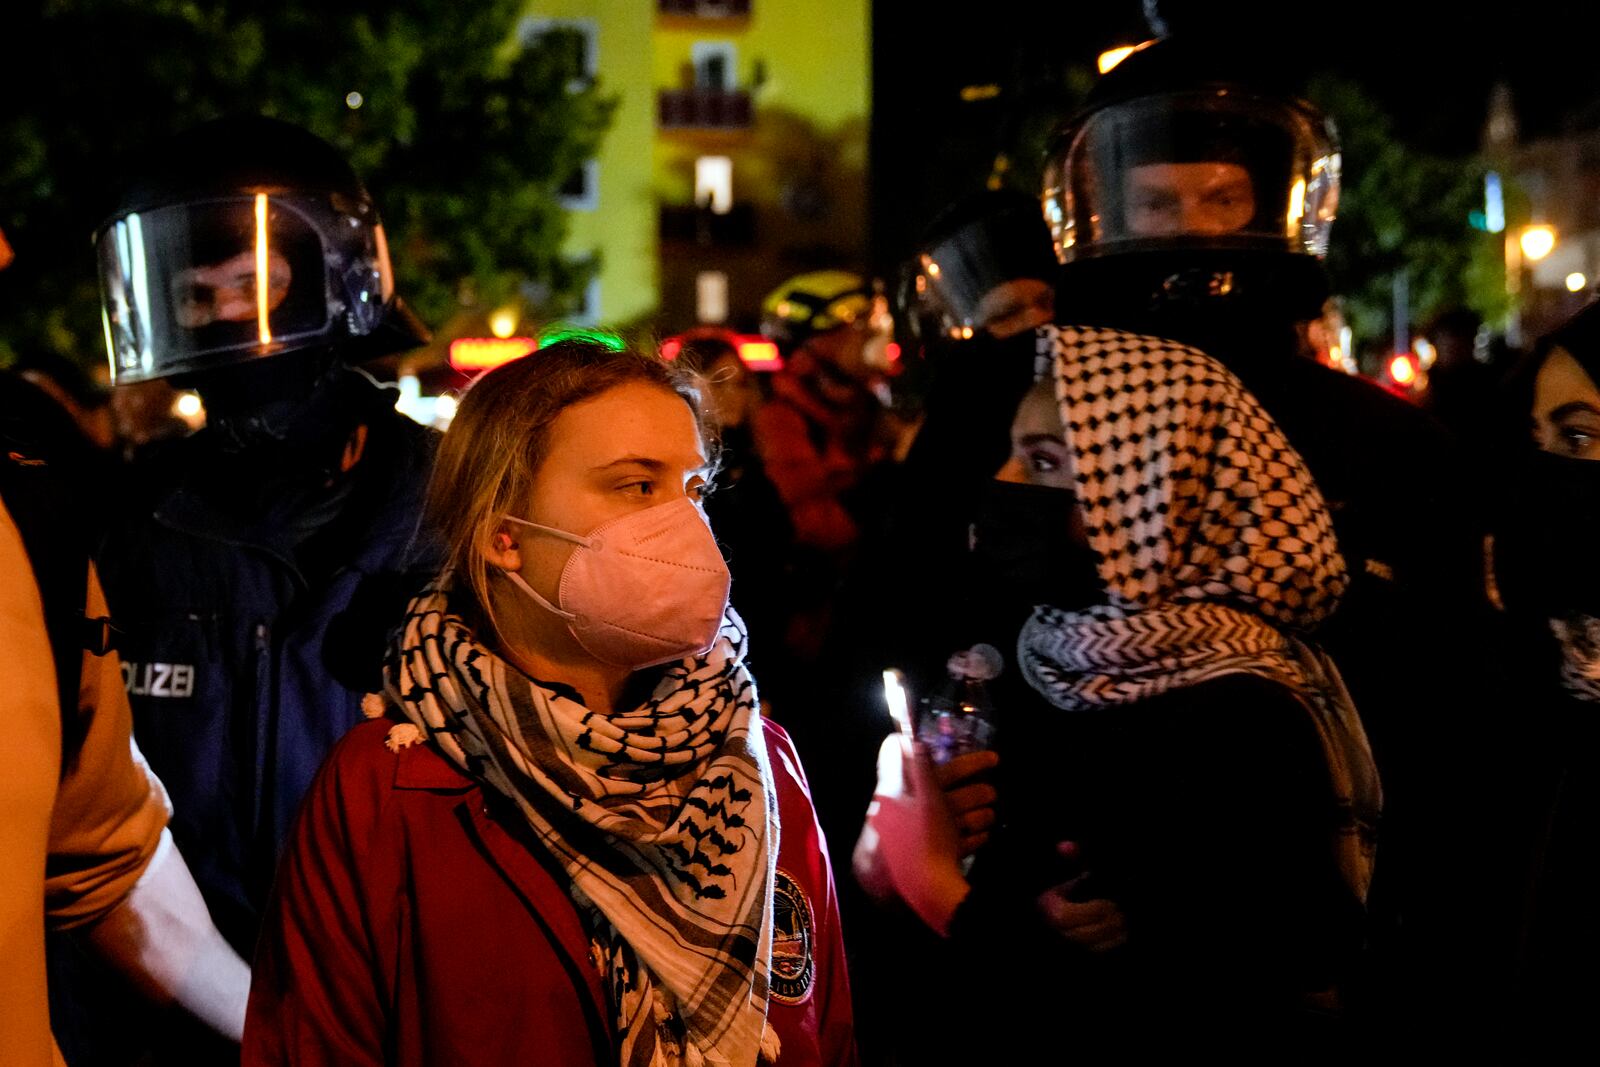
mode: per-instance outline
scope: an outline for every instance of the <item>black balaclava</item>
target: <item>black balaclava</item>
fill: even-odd
[[[922,487],[923,493],[948,497],[952,486],[966,511],[960,521],[963,530],[971,521],[978,491],[995,475],[1010,454],[1010,427],[1020,402],[1035,381],[1038,335],[1031,329],[1003,340],[982,332],[970,340],[938,345],[930,349],[930,378],[924,419],[903,469],[909,482]]]
[[[186,382],[199,392],[206,407],[212,496],[225,507],[250,517],[314,530],[339,506],[351,479],[340,471],[340,461],[353,432],[392,407],[396,395],[326,352],[310,351],[220,368]]]
[[[1174,264],[1166,289],[1151,283],[1149,256],[1141,263],[1117,263],[1108,259],[1095,263],[1096,284],[1082,285],[1065,271],[1058,287],[1056,321],[1062,324],[1096,326],[1161,337],[1196,347],[1233,368],[1300,355],[1303,343],[1298,326],[1319,316],[1327,291],[1326,282],[1316,264],[1305,262],[1264,262],[1242,268],[1254,279],[1248,289],[1218,297],[1209,292],[1211,269]],[[1252,258],[1248,253],[1233,253],[1236,262],[1249,264]]]

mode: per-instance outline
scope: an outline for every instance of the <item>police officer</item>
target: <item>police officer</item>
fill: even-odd
[[[1056,270],[1048,233],[1042,225],[1036,199],[1012,189],[983,190],[953,203],[933,221],[914,259],[914,289],[919,303],[937,323],[940,334],[952,340],[970,340],[981,331],[1002,340],[1047,323],[1054,308],[1053,283]]]
[[[250,954],[280,841],[325,752],[361,716],[362,695],[378,687],[384,633],[402,605],[408,575],[434,565],[417,517],[436,436],[394,411],[395,392],[379,386],[360,364],[422,344],[428,333],[396,294],[384,227],[366,189],[335,148],[297,127],[264,118],[220,120],[195,129],[160,149],[128,183],[95,237],[113,375],[118,385],[160,379],[200,392],[207,426],[153,461],[151,496],[109,537],[102,554],[106,585],[116,614],[138,741],[173,797],[173,834],[186,854],[218,926],[239,951]]]
[[[1382,969],[1409,1018],[1421,1009],[1450,1010],[1466,1001],[1443,991],[1467,972],[1449,963],[1460,922],[1487,920],[1469,901],[1481,880],[1462,851],[1475,822],[1472,742],[1487,702],[1482,643],[1488,628],[1480,559],[1481,529],[1451,441],[1424,414],[1364,380],[1333,371],[1311,357],[1310,333],[1329,293],[1322,263],[1338,203],[1341,160],[1332,125],[1272,72],[1270,57],[1243,52],[1249,38],[1226,24],[1180,30],[1134,52],[1100,80],[1084,108],[1061,127],[1048,155],[1043,202],[1059,262],[1057,322],[1152,334],[1192,344],[1225,363],[1255,393],[1305,459],[1327,499],[1353,582],[1342,608],[1319,636],[1340,665],[1366,725],[1384,779],[1386,828],[1372,901]]]
[[[1038,347],[1033,330],[1052,321],[1056,264],[1048,231],[1041,221],[1037,199],[1005,188],[968,195],[948,207],[930,225],[912,261],[913,282],[903,310],[911,320],[932,326],[923,330],[926,361],[932,368],[924,425],[907,459],[908,468],[928,467],[933,477],[948,480],[952,469],[973,470],[985,481],[1005,455],[1005,442],[1000,440],[998,457],[984,448],[986,419],[973,419],[974,406],[983,406],[991,391],[1000,395],[998,416],[1006,426],[1018,396],[1031,382],[1031,357]]]
[[[919,329],[927,386],[923,421],[899,473],[886,536],[871,548],[858,597],[890,606],[895,621],[870,639],[869,658],[899,666],[925,686],[943,681],[944,662],[951,652],[993,635],[969,632],[971,607],[951,611],[951,602],[966,586],[955,576],[967,561],[970,526],[981,490],[1009,454],[1008,428],[1020,397],[1032,383],[1039,342],[1034,330],[1052,321],[1057,265],[1036,197],[1007,189],[970,193],[943,210],[927,228],[909,264],[910,283],[902,288],[902,314]]]

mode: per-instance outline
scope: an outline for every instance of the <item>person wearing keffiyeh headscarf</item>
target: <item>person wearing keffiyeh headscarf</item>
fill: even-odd
[[[1037,1010],[1058,1012],[1068,1033],[1035,1035],[1041,1051],[1117,1042],[1228,1047],[1317,1030],[1340,1011],[1340,986],[1361,943],[1361,909],[1371,878],[1381,793],[1365,734],[1335,667],[1307,636],[1333,610],[1345,585],[1344,566],[1320,492],[1274,423],[1228,371],[1195,348],[1119,331],[1062,327],[1055,333],[1052,375],[1023,400],[1012,428],[1013,456],[1002,469],[974,531],[976,556],[996,619],[1009,620],[1023,681],[999,697],[1001,827],[965,881],[938,848],[947,816],[919,758],[910,761],[911,795],[879,795],[869,822],[894,887],[929,924],[967,948],[965,965],[994,971],[993,1009],[1021,1018]],[[1024,943],[1041,956],[1012,982],[989,949]],[[1146,1017],[1164,1021],[1154,1031],[1133,1025]]]
[[[856,1055],[832,875],[803,772],[784,731],[765,718],[746,659],[750,637],[728,601],[729,576],[699,501],[714,458],[689,372],[605,338],[559,340],[480,379],[467,394],[441,447],[428,506],[452,550],[445,570],[411,602],[390,647],[383,690],[366,699],[372,722],[351,732],[325,763],[287,846],[257,964],[242,1058],[244,1064],[561,1064],[565,1067],[852,1067]]]

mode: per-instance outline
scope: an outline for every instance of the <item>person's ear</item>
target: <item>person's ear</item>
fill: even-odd
[[[510,524],[503,523],[487,537],[487,542],[482,549],[484,559],[490,566],[503,571],[512,572],[520,571],[523,563],[519,544],[515,536],[511,533]]]

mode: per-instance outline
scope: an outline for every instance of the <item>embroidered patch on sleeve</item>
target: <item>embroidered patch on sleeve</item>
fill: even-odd
[[[777,868],[774,888],[773,944],[770,989],[772,999],[785,1005],[798,1005],[809,999],[815,982],[815,937],[813,912],[810,902],[794,878],[781,868]]]

